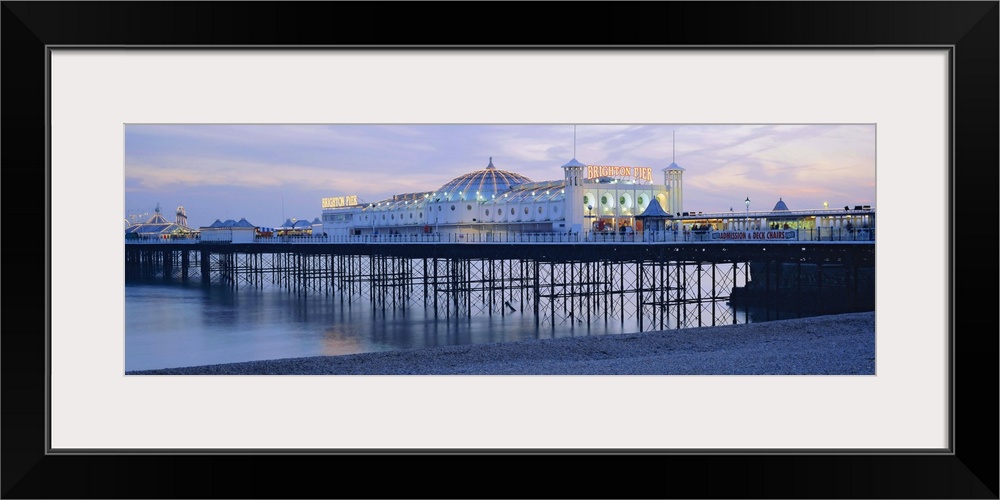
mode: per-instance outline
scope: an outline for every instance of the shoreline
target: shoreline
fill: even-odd
[[[569,337],[476,345],[450,346],[413,350],[278,359],[148,370],[127,371],[125,375],[616,375],[875,375],[875,315],[872,311],[734,325],[580,337]]]

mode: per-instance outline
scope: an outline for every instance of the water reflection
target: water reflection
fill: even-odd
[[[536,326],[532,313],[513,313],[451,318],[435,318],[433,309],[424,306],[384,312],[363,301],[340,303],[336,297],[288,293],[278,290],[230,290],[169,284],[127,284],[125,290],[125,371],[280,358],[415,349],[453,345],[485,344],[529,339],[610,334],[634,331],[635,322],[594,322],[590,326],[574,324]]]

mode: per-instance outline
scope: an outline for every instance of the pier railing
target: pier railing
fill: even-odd
[[[850,229],[842,228],[813,228],[803,229],[717,231],[713,230],[674,231],[604,232],[575,233],[571,232],[541,232],[535,233],[513,232],[447,233],[346,235],[266,237],[256,237],[251,241],[236,241],[242,243],[305,245],[346,243],[357,244],[374,244],[509,243],[664,243],[751,243],[848,242],[875,242],[875,228]],[[125,244],[194,244],[207,243],[224,244],[230,241],[207,241],[196,238],[161,238],[125,238]]]

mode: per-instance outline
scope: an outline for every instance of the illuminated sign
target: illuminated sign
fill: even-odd
[[[353,206],[358,204],[357,197],[356,195],[351,195],[347,196],[322,198],[322,208],[336,208],[348,206]]]
[[[797,240],[797,234],[795,230],[762,230],[758,231],[720,231],[711,233],[711,239],[716,240],[749,241],[770,240]]]
[[[590,179],[601,177],[608,177],[631,178],[652,182],[652,167],[615,166],[591,165],[587,167],[587,178]]]

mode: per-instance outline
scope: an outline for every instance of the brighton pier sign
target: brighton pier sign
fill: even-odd
[[[602,177],[633,178],[634,179],[652,182],[652,167],[617,166],[595,165],[587,165],[587,179],[592,179]]]
[[[337,208],[349,206],[354,206],[358,204],[358,199],[356,195],[350,195],[346,196],[332,197],[322,198],[322,208]]]

